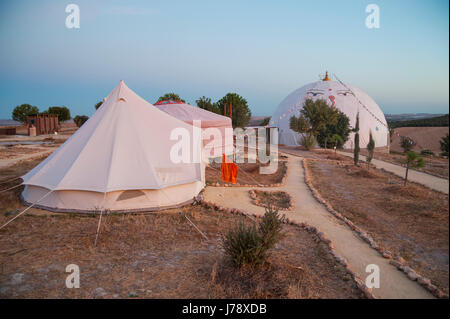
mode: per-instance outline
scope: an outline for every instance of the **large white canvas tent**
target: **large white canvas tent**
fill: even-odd
[[[200,162],[176,163],[170,159],[171,148],[179,141],[170,139],[174,129],[183,129],[189,132],[191,141],[201,145],[201,137],[198,133],[198,140],[194,141],[193,127],[161,111],[137,95],[121,81],[105,100],[102,105],[90,119],[72,136],[50,156],[23,177],[24,190],[21,196],[25,202],[54,211],[96,211],[104,209],[114,211],[145,211],[180,205],[190,201],[200,192],[204,185],[204,165]],[[190,149],[191,158],[201,159],[201,148]]]
[[[336,81],[332,81],[327,75],[323,80],[311,83],[301,87],[290,94],[281,102],[272,116],[269,125],[278,127],[279,131],[279,144],[283,144],[289,146],[299,146],[301,135],[290,129],[290,118],[293,116],[299,117],[302,106],[306,99],[325,99],[332,106],[337,108],[347,115],[350,121],[350,126],[355,127],[357,113],[359,112],[360,122],[360,148],[366,148],[369,140],[369,133],[371,130],[375,143],[375,147],[384,147],[388,146],[389,140],[389,132],[386,120],[383,112],[373,99],[363,91],[355,87]],[[344,149],[350,149],[354,147],[354,133],[351,133],[350,137],[344,145]]]
[[[194,121],[201,121],[202,135],[205,157],[210,158],[220,156],[224,153],[228,155],[233,153],[233,135],[232,122],[230,118],[179,101],[173,100],[169,100],[165,101],[161,101],[153,104],[161,110],[191,125],[194,125]],[[214,134],[215,130],[220,136]]]

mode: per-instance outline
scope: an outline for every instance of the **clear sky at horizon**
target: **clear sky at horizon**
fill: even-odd
[[[394,1],[323,0],[311,1],[203,1],[198,0],[186,1],[95,1],[81,0],[63,1],[1,0],[0,5],[0,118],[10,118],[14,106],[24,103],[35,105],[42,111],[53,105],[64,105],[70,107],[72,115],[92,115],[95,103],[107,95],[122,78],[138,95],[153,103],[165,92],[175,92],[192,104],[202,95],[217,100],[230,91],[245,96],[254,115],[271,115],[281,100],[298,87],[317,80],[327,69],[345,82],[362,89],[376,101],[385,113],[448,113],[449,95],[449,1],[400,0]],[[70,3],[78,4],[81,12],[80,29],[67,29],[65,7]],[[365,27],[366,7],[371,2],[380,7],[380,29],[369,29]]]

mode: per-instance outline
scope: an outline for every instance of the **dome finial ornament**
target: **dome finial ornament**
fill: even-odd
[[[323,80],[324,81],[331,81],[331,80],[328,75],[328,71],[326,71],[326,74]]]

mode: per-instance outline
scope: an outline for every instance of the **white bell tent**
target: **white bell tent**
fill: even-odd
[[[233,153],[233,131],[231,118],[218,114],[175,100],[168,100],[166,101],[161,101],[154,104],[158,108],[163,111],[191,125],[194,125],[194,121],[201,121],[201,125],[203,137],[204,152],[205,158],[220,157],[224,152],[227,156]],[[220,136],[217,135],[218,132]]]
[[[102,105],[86,123],[48,158],[22,177],[25,188],[21,196],[25,203],[53,211],[82,212],[105,210],[120,212],[133,211],[148,211],[177,206],[189,202],[200,192],[204,185],[204,167],[201,162],[201,146],[196,150],[190,149],[191,158],[200,159],[197,164],[195,161],[176,163],[170,157],[172,147],[180,141],[171,139],[174,129],[181,129],[189,132],[191,143],[201,145],[201,134],[194,134],[193,127],[165,113],[138,96],[121,81],[105,100]]]
[[[300,145],[300,134],[290,129],[290,118],[293,116],[299,116],[303,105],[306,99],[325,99],[330,105],[335,107],[347,115],[350,121],[350,124],[353,128],[356,122],[357,113],[359,112],[360,124],[360,148],[366,148],[369,138],[369,133],[371,130],[375,143],[375,147],[383,147],[388,146],[389,136],[389,132],[386,120],[384,114],[380,108],[371,97],[361,90],[338,81],[333,81],[329,78],[327,73],[323,80],[311,83],[301,87],[290,94],[281,102],[272,116],[268,125],[278,127],[279,131],[279,144],[283,144],[289,146],[296,146]],[[345,150],[353,148],[354,140],[354,133],[351,133],[349,138],[344,145]]]

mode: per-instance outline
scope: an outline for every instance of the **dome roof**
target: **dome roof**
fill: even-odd
[[[290,94],[281,102],[272,116],[269,125],[274,126],[279,128],[279,143],[291,146],[297,146],[300,142],[300,135],[289,128],[289,124],[291,116],[299,116],[301,108],[306,99],[310,99],[315,100],[320,98],[326,100],[330,106],[336,107],[348,116],[352,127],[355,125],[357,113],[359,112],[360,122],[360,148],[366,148],[369,138],[369,132],[371,131],[374,139],[376,147],[383,147],[388,145],[389,133],[386,120],[384,114],[374,100],[362,90],[327,78],[327,80],[313,82],[301,87]],[[353,148],[353,132],[343,147],[346,148]]]

